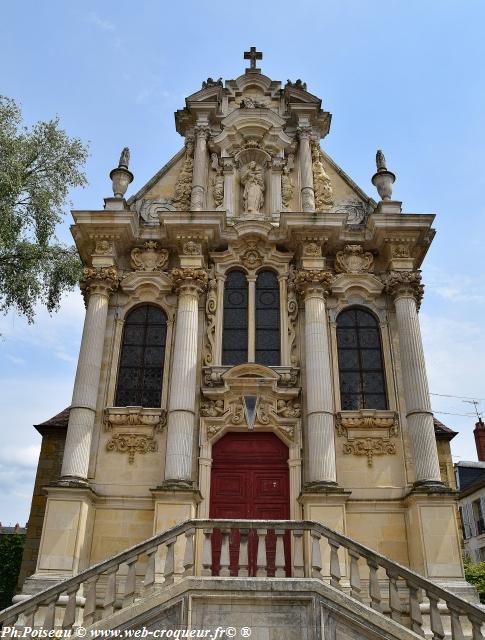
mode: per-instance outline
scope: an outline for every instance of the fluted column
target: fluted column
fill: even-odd
[[[294,277],[294,284],[304,298],[305,308],[305,356],[306,378],[306,421],[309,462],[307,479],[308,488],[329,485],[336,485],[336,467],[333,400],[329,339],[326,310],[326,301],[332,277],[330,273],[323,271],[299,270]]]
[[[208,277],[206,271],[202,269],[185,268],[172,270],[172,277],[178,297],[173,358],[171,369],[171,380],[169,396],[165,474],[165,482],[176,482],[191,483],[193,444],[195,420],[196,375],[198,356],[198,297],[206,288]]]
[[[207,139],[210,133],[210,128],[205,125],[196,125],[195,132],[196,141],[194,155],[194,162],[191,197],[191,210],[201,210],[205,208],[206,198],[207,166]]]
[[[303,211],[307,211],[311,212],[315,211],[315,203],[313,179],[312,160],[310,144],[311,127],[301,127],[298,129],[299,143],[299,156],[300,168],[301,190],[301,198]]]
[[[61,483],[87,483],[91,441],[93,431],[106,325],[109,296],[111,292],[117,288],[119,280],[116,269],[111,266],[101,268],[85,268],[81,282],[81,288],[88,301],[71,405],[61,475]]]
[[[391,271],[387,281],[387,290],[394,297],[400,346],[401,366],[406,407],[406,416],[413,448],[416,471],[416,485],[432,485],[441,484],[441,478],[427,378],[417,307],[423,295],[420,272],[406,271]]]

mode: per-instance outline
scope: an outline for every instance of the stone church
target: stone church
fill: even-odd
[[[183,146],[140,191],[124,199],[132,179],[127,148],[110,174],[114,191],[101,210],[74,210],[72,232],[84,266],[81,284],[86,313],[71,407],[38,427],[43,440],[22,573],[23,591],[0,616],[3,625],[103,629],[223,630],[228,636],[279,639],[435,638],[480,638],[484,615],[463,575],[461,540],[449,443],[455,433],[434,419],[431,409],[418,313],[423,294],[420,267],[435,233],[432,214],[406,213],[392,195],[394,176],[379,150],[372,182],[380,196],[375,202],[323,151],[332,116],[301,79],[284,84],[266,77],[256,65],[263,56],[253,47],[244,54],[250,65],[236,80],[207,79],[174,116]]]

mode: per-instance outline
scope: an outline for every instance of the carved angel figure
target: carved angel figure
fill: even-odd
[[[377,150],[376,155],[376,166],[378,171],[383,170],[387,170],[386,164],[386,160],[382,150]]]
[[[216,170],[216,174],[212,181],[212,192],[214,203],[217,209],[222,206],[224,197],[224,181],[223,170],[220,166]]]
[[[263,170],[255,161],[251,161],[243,174],[241,181],[244,187],[243,199],[244,211],[248,213],[259,213],[263,207],[264,201],[264,183]]]

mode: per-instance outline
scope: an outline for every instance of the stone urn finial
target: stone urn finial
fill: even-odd
[[[133,181],[134,175],[128,170],[130,156],[130,152],[127,146],[121,152],[118,168],[113,169],[110,173],[110,178],[112,182],[113,193],[115,198],[123,198],[129,184]]]
[[[385,157],[381,149],[376,152],[376,162],[377,172],[372,177],[372,183],[376,188],[382,200],[392,200],[392,186],[396,178],[395,174],[387,170]]]

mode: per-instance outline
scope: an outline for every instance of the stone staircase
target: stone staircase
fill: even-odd
[[[325,640],[367,638],[426,638],[459,640],[484,638],[485,614],[482,608],[465,600],[405,567],[398,564],[349,538],[316,522],[307,521],[234,520],[192,519],[178,525],[13,605],[0,613],[4,637],[26,627],[47,630],[61,629],[79,634],[80,626],[92,633],[101,629],[135,629],[140,628],[191,629],[225,627],[237,629],[251,628],[252,638],[321,638]]]

